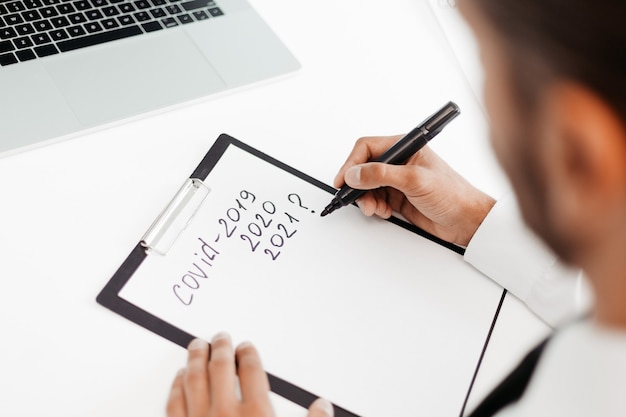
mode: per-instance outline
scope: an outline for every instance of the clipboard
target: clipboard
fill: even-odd
[[[324,204],[333,196],[335,189],[297,170],[226,134],[222,133],[173,199],[137,244],[119,268],[98,295],[96,300],[99,304],[184,348],[196,336],[175,323],[176,319],[165,319],[139,303],[129,301],[123,293],[139,270],[151,262],[167,263],[170,250],[177,245],[177,240],[197,219],[197,215],[211,207],[212,183],[211,176],[226,158],[225,155],[238,154],[267,166],[294,181],[323,191]],[[228,218],[235,219],[247,208],[243,205],[258,204],[260,213],[281,212],[270,199],[263,203],[250,191],[235,189],[238,205],[222,211],[224,223],[219,225],[221,232],[211,235],[211,239],[200,238],[203,252],[197,250],[192,265],[199,269],[195,272],[191,266],[189,273],[182,276],[187,279],[187,287],[181,283],[173,284],[170,298],[179,304],[186,305],[198,302],[199,293],[188,292],[201,280],[196,278],[196,284],[190,281],[196,276],[208,275],[202,271],[224,250],[216,247],[226,241],[229,231]],[[266,244],[271,250],[258,245],[255,249],[252,239],[237,238],[233,230],[232,244],[245,245],[262,265],[276,265],[288,255],[284,241],[303,235],[304,230],[297,236],[295,229],[303,223],[295,215],[285,211],[283,215],[283,234],[274,233]],[[267,370],[272,392],[306,408],[319,396],[329,398],[334,404],[336,417],[357,416],[361,414],[335,401],[323,392],[318,392]],[[479,335],[471,337],[474,341],[475,359],[465,371],[467,393],[454,401],[464,406],[498,312],[501,301],[500,296],[479,316],[489,320],[476,325],[481,329]],[[464,249],[444,241],[393,216],[387,221],[367,219],[377,224],[384,223],[386,228],[389,222],[414,236],[418,235],[430,241],[429,248],[441,247],[449,254],[455,254],[454,259],[461,259]],[[298,194],[291,193],[286,195],[293,208],[306,208],[312,219],[316,211],[305,205]],[[254,238],[268,219],[261,218],[248,234]],[[491,286],[487,285],[484,290],[491,291]],[[262,358],[266,353],[261,349]],[[493,294],[500,293],[498,289]]]

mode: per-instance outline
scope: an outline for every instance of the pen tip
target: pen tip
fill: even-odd
[[[342,204],[337,199],[333,199],[333,201],[327,206],[324,209],[319,216],[324,217],[333,212],[342,206]]]

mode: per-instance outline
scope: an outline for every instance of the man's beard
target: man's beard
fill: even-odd
[[[569,264],[576,263],[576,251],[574,243],[564,236],[555,228],[555,224],[551,218],[553,211],[551,206],[546,172],[541,163],[541,157],[533,143],[536,139],[531,137],[529,132],[520,132],[519,137],[513,138],[515,148],[508,166],[504,166],[515,192],[523,219],[529,228],[548,245],[553,252],[564,262]]]

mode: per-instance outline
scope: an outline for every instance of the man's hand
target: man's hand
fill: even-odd
[[[440,158],[427,146],[423,148],[403,165],[393,165],[369,162],[382,154],[399,140],[401,136],[365,137],[358,140],[351,153],[335,178],[334,184],[338,189],[345,183],[354,189],[373,190],[359,199],[357,203],[363,213],[369,216],[374,215],[384,218],[390,217],[393,211],[400,213],[413,224],[442,239],[465,247],[489,211],[495,203],[494,199],[474,187]]]
[[[228,334],[218,334],[212,339],[211,346],[206,342],[199,339],[192,340],[188,348],[188,365],[180,371],[173,382],[167,406],[167,416],[172,417],[273,417],[274,413],[269,398],[269,382],[256,349],[249,343],[243,343],[234,350]],[[332,406],[327,400],[317,399],[309,409],[308,417],[332,417]]]

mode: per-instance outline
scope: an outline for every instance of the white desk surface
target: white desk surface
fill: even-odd
[[[473,182],[497,197],[507,186],[490,153],[485,119],[459,71],[425,0],[395,0],[383,3],[370,0],[318,1],[254,0],[253,4],[304,66],[300,72],[287,77],[83,135],[45,147],[0,158],[0,192],[3,196],[0,242],[0,324],[3,334],[0,350],[0,414],[14,416],[125,416],[162,415],[170,381],[186,359],[184,350],[95,304],[95,297],[155,217],[222,131],[227,133],[329,184],[358,136],[403,133],[452,98],[462,107],[463,115],[431,146]],[[470,407],[496,383],[498,378],[545,329],[519,305],[506,301],[501,320],[508,324],[497,326]],[[302,409],[274,396],[278,415],[306,415]]]

